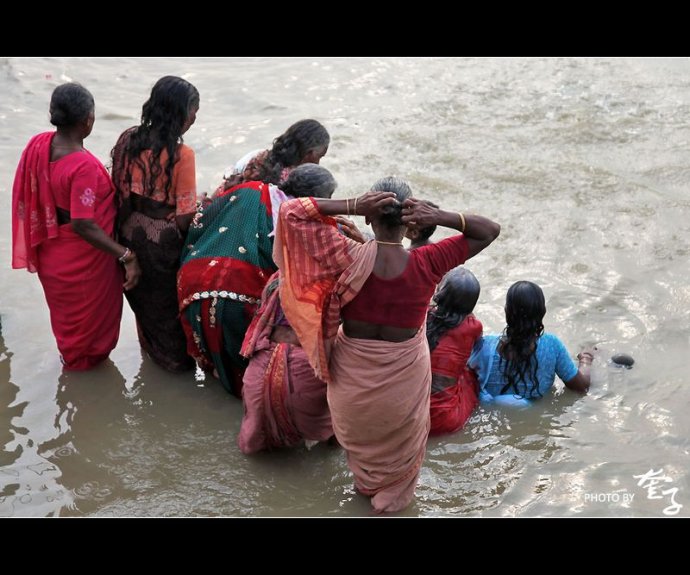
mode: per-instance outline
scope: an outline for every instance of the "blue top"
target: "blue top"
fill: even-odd
[[[553,334],[545,333],[538,339],[535,353],[529,361],[534,361],[535,355],[538,362],[537,372],[538,390],[530,391],[532,387],[531,381],[526,382],[522,380],[517,383],[518,390],[516,394],[512,388],[501,397],[501,391],[507,382],[503,374],[504,362],[498,352],[497,347],[501,336],[495,335],[484,336],[475,343],[473,350],[467,363],[477,374],[480,387],[480,401],[492,401],[496,398],[504,399],[515,398],[516,402],[510,401],[506,403],[516,403],[522,405],[529,405],[528,399],[537,399],[546,394],[554,384],[556,374],[564,382],[568,381],[575,377],[578,371],[577,367],[559,338]]]

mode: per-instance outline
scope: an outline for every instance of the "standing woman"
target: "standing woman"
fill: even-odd
[[[12,210],[13,268],[26,268],[30,272],[37,272],[50,310],[51,324],[64,367],[69,370],[87,370],[105,360],[117,344],[122,310],[122,271],[118,262],[125,267],[124,289],[129,290],[136,286],[140,273],[136,255],[113,239],[116,212],[114,188],[107,172],[100,161],[82,146],[91,131],[95,120],[94,98],[87,89],[76,83],[66,83],[54,89],[50,105],[50,121],[58,131],[41,133],[30,140],[22,155],[14,180]]]
[[[150,97],[143,106],[140,125],[129,129],[122,134],[112,152],[114,181],[119,193],[119,232],[122,243],[137,254],[143,272],[138,287],[126,294],[137,321],[138,336],[141,346],[158,365],[172,372],[181,372],[194,368],[194,361],[186,353],[186,339],[179,318],[176,285],[176,279],[185,236],[196,210],[195,156],[193,150],[182,142],[182,135],[194,124],[199,107],[199,93],[193,85],[179,77],[165,76],[154,85]]]
[[[354,475],[356,489],[370,498],[375,512],[401,511],[412,501],[425,451],[430,422],[431,366],[425,332],[427,306],[436,286],[446,272],[485,249],[499,234],[501,226],[485,217],[446,211],[414,198],[407,183],[399,178],[383,178],[375,183],[370,192],[352,200],[301,198],[285,202],[281,207],[273,256],[281,271],[280,298],[283,310],[318,378],[327,382],[327,396],[335,435],[347,453],[348,464]],[[436,225],[462,232],[439,242],[407,252],[401,243],[407,226],[422,228]],[[362,244],[342,236],[333,224],[332,215],[363,215],[375,233],[375,240]]]

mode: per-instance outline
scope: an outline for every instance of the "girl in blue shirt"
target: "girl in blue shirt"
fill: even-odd
[[[556,374],[568,388],[584,394],[590,387],[590,368],[595,348],[590,348],[578,354],[578,367],[574,363],[560,339],[551,333],[544,333],[543,318],[546,312],[544,293],[537,284],[527,281],[518,281],[509,288],[506,298],[505,312],[507,325],[502,335],[485,336],[476,343],[467,365],[477,373],[480,386],[480,400],[527,405],[533,400],[544,396],[554,384]]]

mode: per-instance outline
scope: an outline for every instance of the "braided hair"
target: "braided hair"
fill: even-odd
[[[532,397],[535,393],[540,396],[537,377],[538,360],[535,354],[537,340],[544,332],[543,318],[546,312],[544,293],[537,284],[527,281],[518,281],[509,288],[506,298],[505,312],[507,324],[499,345],[500,364],[503,368],[503,373],[506,383],[502,389],[501,395],[511,391],[524,397]],[[528,382],[532,386],[527,390]]]

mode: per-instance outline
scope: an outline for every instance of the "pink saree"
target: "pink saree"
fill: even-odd
[[[90,218],[112,237],[115,217],[114,189],[109,176],[98,159],[86,151],[72,153],[55,162],[50,163],[50,145],[54,131],[34,136],[25,149],[17,169],[13,187],[12,233],[13,245],[12,266],[38,273],[50,311],[51,325],[65,369],[78,370],[89,369],[106,359],[118,341],[123,298],[122,291],[123,274],[116,258],[92,246],[72,230],[71,223],[58,224],[57,209],[70,214],[72,218]]]
[[[378,245],[372,241],[362,245],[342,236],[332,224],[332,218],[321,216],[314,199],[302,198],[282,204],[274,249],[274,258],[284,277],[279,291],[285,314],[300,340],[315,372],[328,383],[328,401],[336,437],[347,452],[348,464],[354,475],[356,488],[365,495],[371,496],[371,503],[376,513],[402,510],[412,501],[424,455],[430,425],[429,402],[431,375],[428,347],[423,327],[412,339],[399,343],[349,338],[339,331],[340,309],[355,297],[373,269]]]
[[[248,454],[267,449],[292,446],[304,440],[326,441],[334,434],[326,396],[326,383],[316,377],[304,351],[299,345],[270,341],[271,334],[280,314],[279,292],[275,285],[280,275],[276,272],[269,281],[262,295],[262,304],[249,327],[243,345],[242,354],[250,360],[244,374],[242,392],[245,410],[238,439],[239,447],[243,453]]]

